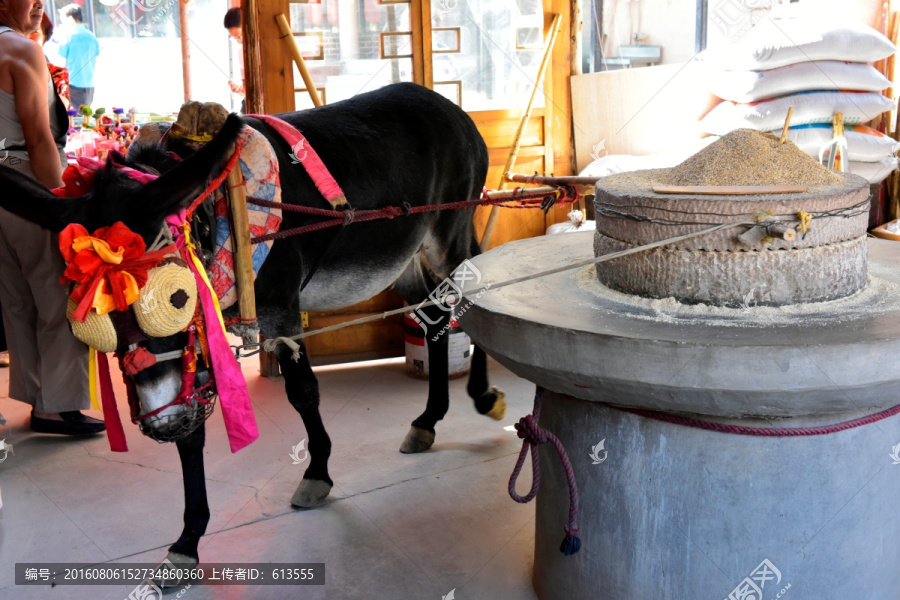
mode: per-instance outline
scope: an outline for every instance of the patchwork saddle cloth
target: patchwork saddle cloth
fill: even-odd
[[[248,199],[253,198],[281,203],[281,193],[278,162],[273,149],[265,137],[253,128],[244,125],[237,142],[241,150],[236,168],[240,166],[245,182],[245,191]],[[223,310],[235,304],[238,298],[234,271],[233,239],[229,209],[222,187],[213,194],[216,227],[213,260],[208,267],[209,278]],[[247,202],[251,238],[279,231],[282,220],[282,209],[258,206]],[[252,250],[252,262],[255,277],[266,258],[274,241],[270,240],[255,245]]]

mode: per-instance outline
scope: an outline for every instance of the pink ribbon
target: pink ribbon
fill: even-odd
[[[247,116],[261,120],[274,129],[291,147],[297,160],[299,160],[322,195],[335,208],[348,203],[339,185],[330,173],[319,156],[300,131],[281,119],[272,115],[262,115],[252,114]]]
[[[195,277],[198,289],[198,293],[206,324],[207,338],[216,386],[219,395],[223,418],[228,436],[231,450],[234,453],[247,446],[259,437],[258,430],[245,380],[237,360],[232,352],[223,328],[211,293],[192,260],[187,262]],[[185,211],[181,210],[178,214],[167,217],[166,222],[172,230],[176,240],[176,246],[181,249],[185,242],[181,226],[185,218]]]

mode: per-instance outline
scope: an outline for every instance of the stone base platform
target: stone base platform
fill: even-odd
[[[686,306],[670,299],[647,300],[601,287],[592,268],[562,273],[487,292],[461,316],[460,323],[473,340],[510,370],[546,389],[540,424],[561,438],[572,462],[581,497],[581,552],[567,558],[558,551],[568,510],[568,492],[558,459],[548,446],[541,449],[542,478],[537,504],[534,586],[541,600],[631,600],[843,598],[892,599],[900,595],[900,512],[895,509],[900,487],[900,415],[842,432],[806,437],[755,437],[714,432],[666,423],[621,411],[609,405],[653,410],[715,422],[758,427],[805,427],[829,425],[882,411],[900,403],[900,369],[893,367],[900,352],[900,243],[869,240],[869,278],[864,290],[841,300],[784,307],[747,306],[740,308]],[[535,238],[507,244],[473,259],[483,278],[469,286],[492,284],[592,257],[592,232]],[[762,598],[733,593],[748,581],[761,588]],[[589,454],[603,440],[605,460],[598,464]]]

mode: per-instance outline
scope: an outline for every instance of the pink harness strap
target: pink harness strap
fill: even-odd
[[[274,129],[291,146],[293,159],[301,163],[322,195],[335,209],[348,203],[345,195],[316,152],[310,145],[301,132],[280,118],[270,115],[263,115],[251,114],[246,116],[261,120]]]

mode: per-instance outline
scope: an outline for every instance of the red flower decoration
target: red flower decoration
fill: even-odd
[[[165,255],[173,252],[173,245],[147,254],[144,240],[121,222],[96,230],[91,236],[81,224],[70,224],[59,235],[60,251],[68,264],[60,283],[72,282],[78,284],[70,295],[79,304],[72,318],[83,323],[92,307],[96,308],[99,314],[105,314],[114,310],[124,310],[139,297],[139,291],[146,283],[148,270],[158,264]]]

